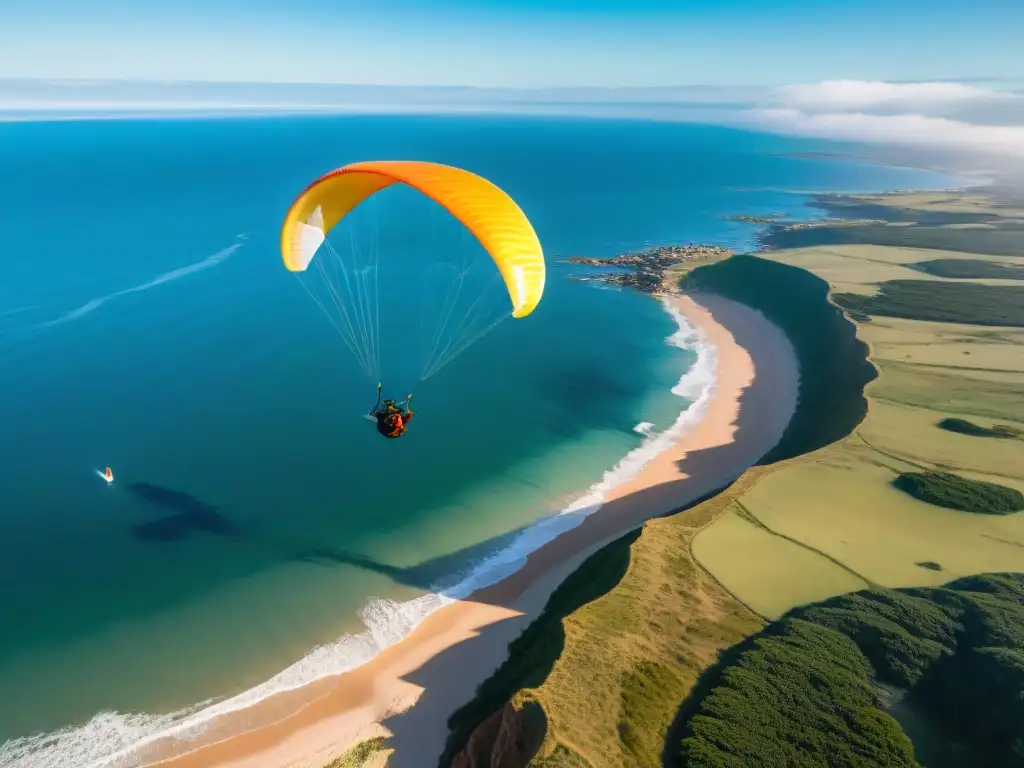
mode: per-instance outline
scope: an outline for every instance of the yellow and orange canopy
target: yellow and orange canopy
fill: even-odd
[[[531,224],[517,204],[502,190],[484,178],[463,169],[435,163],[418,161],[372,161],[350,164],[322,176],[303,191],[288,210],[281,234],[281,249],[285,266],[294,273],[306,270],[329,232],[354,208],[378,191],[395,183],[402,183],[417,190],[442,206],[473,234],[495,262],[505,282],[513,307],[512,317],[524,317],[535,309],[544,293],[545,265],[542,248]]]

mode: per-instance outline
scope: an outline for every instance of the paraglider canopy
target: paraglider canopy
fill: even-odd
[[[492,258],[503,279],[512,303],[512,317],[521,318],[530,314],[537,306],[543,294],[545,282],[545,265],[541,246],[531,224],[517,204],[501,189],[480,176],[456,167],[421,161],[373,161],[350,164],[320,177],[301,193],[287,212],[281,235],[281,249],[285,266],[292,272],[305,272],[330,231],[353,209],[375,193],[395,183],[408,185],[437,202],[468,229]]]
[[[509,317],[524,318],[536,309],[545,289],[545,265],[540,242],[524,212],[503,190],[474,173],[447,165],[417,161],[375,161],[350,164],[319,177],[301,192],[287,211],[281,233],[282,261],[330,321],[368,377],[410,393]]]

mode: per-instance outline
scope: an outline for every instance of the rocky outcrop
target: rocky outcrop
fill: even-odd
[[[607,258],[575,257],[567,259],[569,263],[600,267],[615,267],[632,270],[628,272],[581,277],[576,278],[628,286],[650,293],[662,293],[674,290],[678,275],[673,278],[666,274],[682,265],[694,264],[713,258],[720,258],[731,255],[731,250],[713,245],[684,245],[680,246],[665,246],[638,253],[629,253]]]
[[[784,214],[775,214],[768,216],[759,216],[740,214],[734,214],[723,217],[727,220],[750,223],[765,224],[770,224],[775,222],[784,217]]]
[[[812,229],[816,229],[857,226],[884,225],[888,223],[884,220],[870,219],[825,219],[825,220],[806,222],[800,222],[778,226],[781,231],[790,231]]]
[[[539,702],[528,700],[517,705],[511,702],[505,704],[502,709],[482,722],[473,732],[465,748],[457,754],[450,764],[450,768],[526,768],[543,743],[547,728],[547,718]]]
[[[682,246],[664,246],[638,253],[629,253],[607,258],[571,257],[567,262],[592,266],[639,267],[664,269],[685,262],[696,261],[729,254],[729,250],[718,246],[708,245],[686,245]]]

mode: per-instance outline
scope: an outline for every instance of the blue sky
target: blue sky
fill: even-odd
[[[519,87],[774,84],[838,78],[904,80],[1023,77],[1024,61],[1019,31],[1024,29],[1024,0],[435,0],[0,0],[0,78],[92,78],[500,86]]]

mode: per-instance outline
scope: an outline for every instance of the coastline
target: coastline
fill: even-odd
[[[552,591],[594,551],[652,518],[677,511],[729,484],[778,442],[795,407],[798,375],[794,353],[786,336],[762,315],[742,304],[710,294],[673,295],[662,299],[666,308],[679,322],[682,335],[690,325],[712,357],[716,377],[670,429],[651,439],[665,442],[656,455],[634,459],[635,466],[618,467],[627,478],[596,499],[590,493],[567,511],[582,521],[530,552],[521,568],[503,578],[429,614],[412,632],[357,668],[260,701],[250,707],[226,713],[207,726],[200,740],[184,742],[173,737],[158,739],[141,752],[143,764],[165,768],[285,766],[320,768],[356,743],[377,736],[390,736],[387,747],[396,749],[389,766],[430,764],[441,753],[447,733],[447,718],[506,657],[508,644],[542,611]],[[674,390],[679,395],[686,384],[686,376]]]
[[[297,683],[300,687],[275,693],[250,689],[231,699],[214,699],[165,716],[144,714],[127,714],[100,712],[86,725],[87,729],[97,724],[110,732],[120,731],[123,736],[121,743],[127,747],[129,743],[163,746],[175,740],[162,734],[165,728],[187,738],[215,741],[231,732],[228,722],[234,722],[242,730],[255,734],[258,729],[267,735],[266,748],[245,758],[245,765],[268,765],[279,759],[289,764],[309,765],[320,768],[347,745],[388,732],[364,711],[357,709],[346,710],[344,718],[333,711],[313,725],[294,733],[284,729],[274,732],[287,740],[288,744],[279,741],[275,747],[271,734],[272,724],[290,718],[301,709],[305,710],[330,693],[339,681],[338,669],[330,673],[333,677],[309,678],[309,682]],[[134,758],[136,750],[128,749],[119,758],[101,757],[77,734],[72,733],[81,748],[77,755],[81,762],[74,759],[67,765],[92,765],[97,767],[139,765]],[[323,732],[321,743],[328,746],[315,754],[305,754],[301,762],[293,763],[287,755],[303,752],[295,749],[300,736],[311,746],[316,739],[310,734],[315,727]],[[365,634],[374,643],[393,643],[399,632],[405,632],[422,618],[417,617],[392,633],[372,624]],[[231,721],[231,708],[237,705],[234,699],[243,697],[252,699],[267,696],[261,701],[239,707],[239,720]],[[439,596],[427,594],[423,600],[432,604],[425,610],[433,610],[447,600]],[[534,618],[530,616],[508,633],[512,638]],[[62,742],[71,730],[86,730],[65,728],[55,734]],[[155,732],[150,722],[138,722],[143,719],[162,720]],[[409,704],[405,701],[396,701],[391,711],[397,711]],[[558,577],[562,578],[576,569],[575,564]],[[353,671],[343,673],[343,680],[350,680]],[[209,710],[219,710],[223,713],[210,717]],[[521,558],[519,562],[508,565],[515,568],[526,558]],[[401,604],[392,603],[389,607],[402,608]],[[515,611],[507,621],[516,621]],[[372,652],[380,654],[379,645]],[[542,605],[545,598],[540,596],[539,600]],[[278,680],[276,675],[269,683]],[[109,715],[108,722],[101,722]],[[362,634],[356,639],[363,640]],[[255,693],[255,697],[245,696]]]

